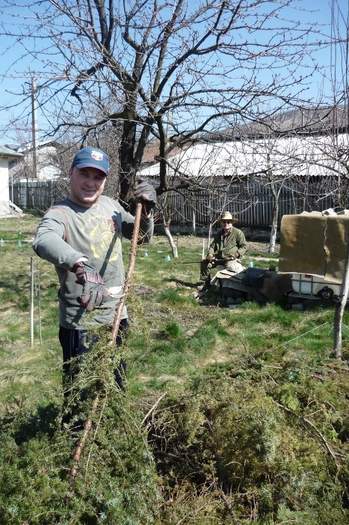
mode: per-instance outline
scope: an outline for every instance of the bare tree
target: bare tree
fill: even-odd
[[[23,58],[32,57],[33,64],[26,74],[37,79],[39,106],[49,121],[57,123],[51,133],[57,136],[72,127],[80,129],[82,142],[87,141],[93,132],[97,138],[101,129],[109,125],[122,133],[118,147],[120,178],[120,198],[127,203],[132,195],[132,188],[147,145],[151,139],[157,139],[160,175],[159,194],[173,188],[167,180],[167,160],[172,150],[203,139],[216,130],[235,127],[241,123],[255,121],[291,105],[298,106],[303,96],[303,89],[317,64],[308,60],[308,73],[298,72],[299,65],[308,53],[308,43],[313,28],[301,23],[302,13],[297,11],[292,0],[281,0],[277,4],[268,0],[221,0],[189,2],[185,0],[159,3],[155,0],[121,2],[98,0],[86,0],[77,3],[72,0],[33,1],[25,7],[16,0],[3,0],[2,15],[14,14],[21,23],[14,26],[1,22],[2,43],[8,38],[23,46]],[[183,178],[175,187],[186,187],[191,183]],[[30,96],[29,89],[24,88],[23,97]],[[286,18],[293,9],[294,20]]]
[[[253,161],[252,163],[244,153],[244,162],[239,163],[243,165],[250,178],[256,178],[270,190],[272,201],[271,227],[270,234],[269,253],[274,253],[275,249],[279,220],[279,211],[280,197],[285,186],[289,184],[294,188],[296,179],[300,177],[307,178],[308,174],[308,158],[309,152],[306,139],[296,136],[295,130],[289,130],[290,136],[283,137],[276,133],[266,133],[262,139],[255,140],[247,138],[248,149]]]
[[[325,106],[318,114],[317,123],[313,126],[308,140],[309,162],[312,172],[322,177],[321,184],[326,196],[331,197],[333,209],[343,209],[349,207],[349,48],[348,44],[349,24],[349,4],[331,0],[331,29],[330,68],[329,78],[331,87],[328,91]],[[319,200],[324,197],[319,196]]]

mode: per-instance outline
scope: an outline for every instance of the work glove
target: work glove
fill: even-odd
[[[72,269],[76,276],[76,283],[83,286],[82,294],[78,299],[79,305],[86,307],[86,311],[91,312],[94,308],[99,306],[104,303],[108,295],[108,292],[105,286],[105,282],[94,267],[87,262],[84,261],[75,263]]]
[[[139,179],[138,183],[134,191],[134,195],[138,200],[143,201],[143,207],[146,214],[149,215],[151,209],[155,207],[157,200],[157,196],[155,188],[151,184],[147,182],[143,179]]]

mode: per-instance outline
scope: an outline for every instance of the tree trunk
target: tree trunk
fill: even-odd
[[[273,216],[271,230],[270,238],[270,242],[269,246],[268,253],[273,253],[275,252],[275,248],[277,231],[277,224],[279,208],[279,192],[277,192],[275,186],[274,181],[271,181],[271,189],[274,199]]]
[[[120,185],[120,193],[119,198],[123,206],[130,210],[128,206],[133,195],[131,195],[131,189],[135,183],[135,171],[133,168],[133,161],[135,144],[136,128],[136,122],[130,122],[125,121],[123,127],[123,131],[121,143],[119,151],[120,167],[120,173],[119,177]]]
[[[343,315],[347,300],[349,288],[349,234],[347,237],[347,248],[345,265],[343,281],[341,291],[341,295],[336,306],[334,320],[334,352],[337,359],[342,359],[342,321]]]
[[[277,221],[275,221],[275,217],[274,216],[272,227],[271,226],[270,242],[269,246],[268,253],[273,253],[275,252],[275,248],[277,232]]]
[[[176,246],[171,233],[168,225],[164,223],[164,228],[165,234],[168,239],[172,250],[172,254],[174,258],[178,258],[178,251],[177,246]]]

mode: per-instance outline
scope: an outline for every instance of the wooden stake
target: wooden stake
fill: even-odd
[[[118,333],[122,312],[124,307],[129,288],[131,282],[131,278],[135,264],[140,225],[142,207],[142,203],[138,203],[136,209],[133,234],[131,242],[130,253],[129,265],[126,274],[124,284],[122,297],[121,297],[116,310],[112,331],[112,338],[111,343],[115,344]]]
[[[33,348],[34,344],[34,274],[33,261],[33,257],[31,257],[30,260],[30,338],[31,348]]]
[[[349,234],[347,237],[347,248],[345,264],[343,280],[341,291],[341,295],[338,299],[338,302],[335,309],[334,324],[334,352],[337,359],[342,359],[342,320],[345,307],[347,302],[349,287]]]

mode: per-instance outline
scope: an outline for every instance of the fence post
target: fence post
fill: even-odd
[[[33,257],[31,257],[30,262],[30,343],[32,348],[34,345],[34,326],[35,320],[34,316],[35,310],[34,304],[35,300],[35,294],[38,298],[38,313],[39,333],[39,337],[40,345],[42,342],[41,319],[41,309],[40,286],[39,269],[37,269]]]
[[[31,257],[30,262],[30,342],[32,348],[34,345],[34,278],[33,261],[33,257]]]

